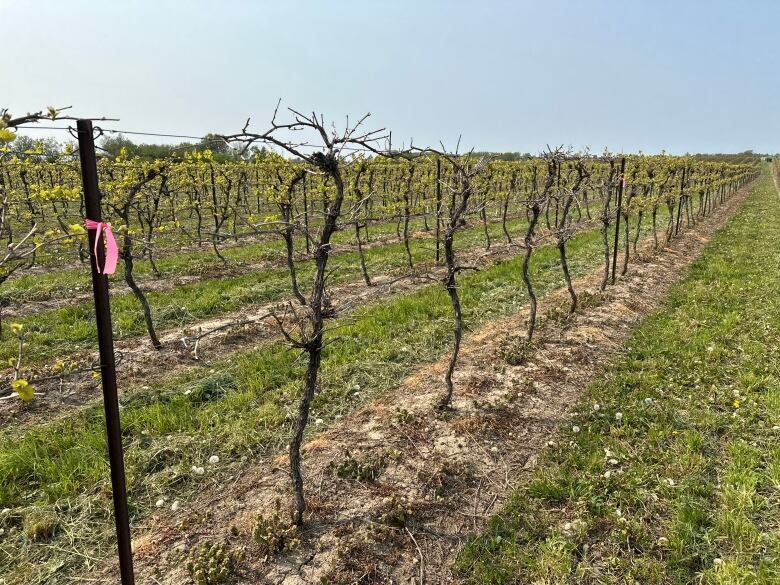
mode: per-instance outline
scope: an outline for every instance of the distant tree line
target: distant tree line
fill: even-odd
[[[177,144],[137,143],[121,133],[105,137],[100,141],[99,146],[107,155],[116,156],[125,148],[129,156],[137,156],[150,159],[160,159],[172,156],[179,156],[185,152],[197,152],[212,151],[214,160],[218,162],[235,161],[256,156],[263,158],[270,151],[265,147],[253,147],[245,151],[229,145],[218,135],[210,133],[205,136],[198,142],[182,142]]]
[[[264,146],[259,148],[254,146],[244,151],[230,146],[215,134],[208,134],[197,142],[183,142],[176,144],[146,143],[137,143],[123,134],[120,133],[103,137],[98,144],[98,152],[116,158],[124,148],[128,156],[133,157],[137,156],[146,159],[159,159],[182,156],[186,152],[203,152],[210,149],[216,162],[228,162],[257,157],[264,158],[270,151]],[[61,142],[52,137],[38,139],[28,135],[18,135],[6,145],[8,154],[22,159],[32,156],[40,157],[42,152],[44,158],[54,159],[67,150],[77,152],[77,147],[74,141]]]
[[[210,133],[197,142],[181,142],[177,144],[149,143],[137,143],[122,133],[102,137],[98,145],[103,154],[116,157],[124,147],[130,157],[137,156],[147,159],[177,158],[186,152],[196,152],[212,151],[214,162],[229,162],[258,157],[265,158],[271,151],[264,146],[260,147],[253,146],[244,151],[227,144],[218,134]],[[62,143],[54,138],[37,139],[27,135],[18,135],[8,146],[10,153],[24,159],[29,152],[42,149],[44,156],[52,158],[59,156],[69,143],[73,151],[77,151],[75,143],[70,141]],[[737,153],[698,153],[692,156],[698,159],[713,162],[727,162],[733,164],[745,164],[761,159],[771,162],[773,155],[756,153],[752,149]],[[476,157],[486,157],[492,160],[507,161],[531,160],[535,157],[531,153],[511,152],[479,151],[471,153]],[[415,153],[408,156],[414,159]]]

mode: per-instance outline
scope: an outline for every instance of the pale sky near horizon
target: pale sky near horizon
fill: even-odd
[[[396,0],[180,1],[0,0],[0,23],[4,56],[0,85],[0,105],[18,114],[52,105],[73,105],[74,114],[119,117],[116,128],[188,135],[238,132],[249,115],[258,131],[265,128],[277,101],[304,111],[315,110],[338,122],[372,112],[371,126],[392,129],[394,145],[413,136],[416,145],[454,145],[460,134],[464,146],[480,150],[538,152],[548,144],[628,151],[709,152],[780,152],[780,47],[780,1],[667,0],[535,1]],[[50,133],[37,129],[28,134],[42,137]]]

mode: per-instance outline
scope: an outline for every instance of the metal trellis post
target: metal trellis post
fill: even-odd
[[[109,285],[107,276],[98,272],[98,266],[103,266],[105,261],[104,237],[102,232],[96,249],[97,230],[88,230],[88,234],[99,349],[108,447],[121,579],[122,585],[134,585],[134,576],[124,464],[116,376],[109,294]],[[98,222],[102,221],[92,121],[78,119],[77,124],[80,161],[87,218]]]
[[[615,284],[616,278],[616,267],[618,252],[620,226],[622,211],[622,201],[625,179],[625,158],[621,158],[620,174],[616,212],[615,232],[611,280],[612,284]]]

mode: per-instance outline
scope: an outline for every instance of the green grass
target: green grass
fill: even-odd
[[[148,293],[147,297],[152,309],[155,326],[161,329],[184,326],[198,321],[256,305],[275,301],[291,296],[289,274],[286,268],[273,268],[237,276],[203,280],[165,291]],[[88,301],[12,320],[25,326],[27,347],[25,351],[24,365],[36,365],[54,358],[67,358],[75,352],[93,349],[96,336],[93,303]],[[139,304],[130,293],[112,296],[112,316],[115,338],[119,340],[147,334]],[[377,246],[365,252],[370,274],[394,272],[406,269],[407,263],[403,244],[396,243]],[[358,254],[350,252],[336,255],[331,259],[331,266],[338,268],[328,280],[331,285],[361,280]],[[461,232],[457,248],[462,251],[479,247],[483,242],[482,226],[476,226]],[[432,261],[434,243],[429,240],[413,240],[410,245],[414,262],[418,264]],[[0,361],[4,362],[17,354],[17,343],[13,335],[6,332],[0,340]],[[314,270],[312,261],[298,261],[299,286],[306,293]],[[500,237],[501,225],[494,225],[489,228],[494,242]],[[197,266],[198,254],[191,260],[177,258],[171,261]],[[246,259],[252,255],[236,247],[234,254]],[[519,219],[509,226],[516,230],[520,224]]]
[[[168,381],[150,390],[135,391],[122,400],[122,416],[132,514],[136,524],[148,515],[159,496],[184,498],[200,485],[188,470],[217,452],[226,464],[281,448],[287,439],[300,388],[303,366],[296,354],[276,343],[268,343],[254,351]],[[0,508],[11,508],[6,522],[10,529],[22,522],[34,505],[56,509],[61,525],[72,528],[55,534],[53,545],[72,548],[98,557],[111,551],[110,505],[102,410],[95,405],[62,420],[19,433],[6,429],[0,442]],[[365,400],[394,386],[414,366],[440,357],[449,348],[452,323],[448,298],[441,286],[435,284],[366,308],[354,316],[331,323],[340,339],[326,349],[322,369],[322,388],[314,402],[312,419],[323,418],[324,426]],[[460,278],[460,287],[467,325],[472,328],[517,311],[526,300],[517,259]],[[46,543],[17,547],[17,531],[0,538],[0,570],[12,572],[11,582],[45,583],[52,564],[60,559],[69,570],[84,568],[84,559],[77,555],[64,556]],[[540,295],[563,285],[556,249],[548,246],[537,250],[532,266],[532,277]],[[569,252],[572,272],[578,275],[600,263],[602,251],[598,232],[587,232],[570,241]]]
[[[91,290],[91,273],[86,264],[77,268],[69,268],[34,274],[20,274],[3,283],[1,291],[4,297],[17,302],[38,301],[64,297],[74,292]],[[161,253],[154,259],[163,277],[182,276],[199,276],[224,266],[210,247],[210,242],[205,242],[202,251],[173,252]],[[220,252],[230,265],[239,266],[284,258],[284,242],[278,237],[262,241],[237,245],[231,240],[227,240]],[[372,242],[379,238],[387,238],[397,235],[394,222],[370,225],[369,231]],[[153,274],[151,263],[145,258],[138,258],[135,263],[134,273],[138,279],[151,278]],[[354,244],[354,231],[347,229],[335,233],[333,237],[334,244]],[[424,228],[422,220],[413,220],[410,224],[410,233]],[[112,280],[121,283],[124,268],[121,261]],[[493,236],[497,238],[499,228],[492,225]],[[507,225],[512,229],[517,227],[517,221]],[[136,254],[142,247],[136,243]],[[301,251],[305,251],[301,242]],[[79,261],[74,257],[73,262]]]
[[[631,338],[622,357],[584,393],[572,424],[582,429],[576,434],[568,424],[553,445],[543,450],[536,467],[480,535],[469,542],[458,558],[457,570],[467,583],[600,584],[604,583],[751,585],[780,583],[780,295],[780,199],[765,174],[743,206],[740,214],[715,236],[682,282],[675,286],[663,308],[643,321]]]

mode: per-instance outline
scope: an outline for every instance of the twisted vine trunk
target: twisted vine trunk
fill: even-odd
[[[436,208],[436,217],[435,238],[436,242],[435,251],[435,260],[437,265],[440,263],[440,246],[441,242],[440,233],[442,221],[442,203],[441,180],[441,159],[437,157],[436,160],[436,188],[435,192]]]
[[[654,205],[652,212],[651,222],[652,224],[652,232],[654,243],[654,250],[657,250],[659,245],[657,231],[657,216],[658,206]]]
[[[355,176],[353,188],[360,203],[355,213],[355,219],[354,223],[355,231],[355,236],[357,245],[361,271],[366,286],[371,287],[372,283],[368,272],[363,247],[363,243],[361,235],[361,224],[358,215],[363,207],[362,203],[363,199],[363,193],[360,186],[360,179],[366,168],[365,162],[359,168]],[[367,231],[369,218],[365,217],[365,222],[362,227]],[[369,193],[371,193],[372,176],[369,176]]]
[[[643,210],[639,210],[636,225],[636,229],[633,240],[632,245],[633,253],[636,254],[637,252],[638,241],[639,241],[641,234],[641,229],[643,217],[644,213]]]
[[[447,271],[443,283],[448,294],[453,312],[453,345],[447,370],[445,374],[446,393],[438,405],[439,409],[445,409],[450,407],[454,390],[453,375],[459,353],[463,331],[462,310],[457,287],[456,276],[460,269],[456,263],[454,247],[454,234],[461,227],[463,215],[466,211],[471,193],[470,172],[477,173],[479,169],[468,170],[457,163],[453,163],[458,189],[453,191],[450,203],[450,216],[444,239],[445,263]]]
[[[507,227],[507,219],[510,195],[508,194],[504,200],[502,211],[502,229],[505,236],[508,244],[512,244],[512,239]]]
[[[457,361],[461,343],[463,326],[462,321],[462,311],[457,288],[455,259],[453,247],[454,236],[449,228],[444,240],[445,258],[447,269],[447,274],[444,280],[444,285],[449,297],[453,311],[453,346],[445,375],[446,393],[439,405],[440,409],[450,407],[454,390],[454,386],[452,378]]]
[[[301,305],[306,305],[306,299],[300,291],[297,281],[297,273],[294,260],[294,244],[293,237],[294,227],[291,221],[291,205],[279,205],[282,209],[282,215],[285,222],[285,226],[282,232],[285,243],[287,268],[290,275],[292,293]]]
[[[297,281],[297,273],[294,260],[294,245],[293,236],[295,227],[292,221],[293,209],[292,203],[294,190],[297,184],[305,179],[305,173],[301,172],[292,179],[287,189],[287,200],[283,202],[279,203],[280,212],[285,223],[282,233],[285,242],[286,256],[286,260],[291,280],[291,287],[293,294],[301,305],[306,305],[306,299],[300,291]]]
[[[152,317],[150,306],[145,295],[136,282],[133,275],[134,264],[132,253],[132,241],[129,235],[125,232],[123,240],[123,244],[122,257],[124,265],[124,280],[141,306],[148,335],[154,348],[158,350],[162,348],[162,344],[159,339],[156,333]],[[127,217],[122,218],[127,224]]]
[[[561,240],[558,244],[558,248],[561,265],[562,270],[569,294],[571,299],[570,312],[572,314],[576,312],[578,300],[576,292],[574,288],[568,265],[565,246],[565,242]]]
[[[123,261],[124,269],[124,280],[141,306],[145,324],[149,338],[154,348],[158,350],[162,348],[162,344],[159,340],[154,325],[150,306],[144,293],[135,281],[133,273],[134,267],[132,238],[129,234],[129,219],[131,207],[136,196],[143,186],[155,178],[158,173],[151,173],[129,191],[127,200],[122,207],[115,209],[127,228],[123,236],[123,247],[120,255]]]
[[[685,184],[686,180],[686,170],[683,168],[680,186],[680,195],[677,210],[677,217],[674,232],[674,236],[678,235],[681,224],[682,216],[682,209],[685,204],[686,195],[684,193]]]
[[[530,303],[530,309],[529,320],[527,328],[527,340],[531,342],[535,328],[537,309],[537,300],[529,274],[529,267],[531,258],[533,251],[533,239],[536,226],[540,217],[541,209],[538,202],[534,202],[530,209],[530,216],[524,240],[525,251],[522,266],[522,279],[526,287]]]
[[[305,176],[304,174],[303,185],[303,210],[304,232],[306,235],[305,241],[306,247],[306,253],[308,256],[311,252],[311,246],[310,241],[308,236],[309,232],[309,211],[307,191],[307,185]]]
[[[410,167],[410,171],[406,187],[403,198],[404,202],[403,231],[403,240],[407,258],[409,268],[413,270],[413,259],[410,246],[409,230],[410,214],[410,193],[412,186],[414,167]]]
[[[621,275],[625,275],[627,273],[630,255],[630,237],[629,233],[630,225],[629,214],[626,210],[623,214],[624,228],[624,252],[623,263],[621,271]],[[628,203],[625,209],[628,210]],[[630,197],[629,202],[630,204]]]
[[[668,223],[666,230],[666,243],[668,244],[671,240],[673,236],[674,230],[674,201],[671,199],[667,199],[667,203]]]
[[[367,268],[361,235],[361,225],[357,220],[355,223],[355,233],[360,263],[361,271],[365,284],[369,287],[373,286]]]
[[[611,259],[609,239],[610,213],[610,207],[612,195],[612,187],[608,186],[606,195],[601,215],[602,228],[601,230],[604,249],[604,272],[600,286],[600,291],[605,292],[610,273],[610,261]]]
[[[142,257],[146,256],[151,266],[154,277],[159,279],[162,275],[156,263],[153,243],[155,224],[159,210],[160,201],[163,193],[166,187],[167,175],[163,175],[157,195],[152,198],[151,204],[147,203],[147,212],[142,214],[139,210],[139,220],[142,226],[142,230],[145,234],[144,243],[144,248],[142,252]]]
[[[214,171],[213,166],[210,169],[210,177],[212,200],[212,216],[214,223],[214,232],[211,239],[212,247],[216,255],[224,265],[227,265],[227,261],[221,253],[219,249],[220,238],[219,233],[222,225],[227,217],[223,214],[221,218],[217,211],[219,206]]]
[[[560,213],[560,217],[556,216],[556,236],[557,244],[562,271],[569,295],[571,299],[570,310],[570,314],[575,313],[577,308],[578,300],[569,269],[566,251],[566,242],[569,236],[567,232],[567,228],[569,221],[569,216],[573,203],[578,202],[579,197],[579,193],[588,174],[583,163],[581,161],[576,165],[577,177],[573,186],[566,196]],[[558,170],[559,184],[560,186],[560,167]]]
[[[325,285],[326,271],[330,250],[330,240],[337,227],[337,223],[344,197],[344,184],[336,163],[332,162],[333,167],[324,168],[333,179],[336,186],[336,194],[325,215],[325,220],[314,256],[316,268],[310,304],[310,322],[312,329],[311,338],[304,344],[303,349],[309,355],[303,390],[289,448],[291,473],[294,490],[294,507],[292,520],[295,525],[301,525],[306,508],[304,494],[304,483],[301,471],[301,446],[310,411],[312,401],[318,385],[318,376],[322,355],[323,328],[324,324],[323,305],[325,298]]]
[[[485,249],[490,251],[491,244],[491,240],[489,232],[486,210],[486,202],[483,201],[483,204],[480,213],[483,225],[483,231],[486,244],[485,245]]]
[[[577,185],[568,195],[565,201],[561,212],[560,223],[556,231],[557,241],[557,246],[563,275],[571,301],[570,308],[570,314],[575,313],[577,307],[578,299],[569,270],[566,249],[566,229],[568,217],[572,203],[575,198],[575,193],[579,186],[579,181]],[[582,178],[578,179],[581,183]]]

